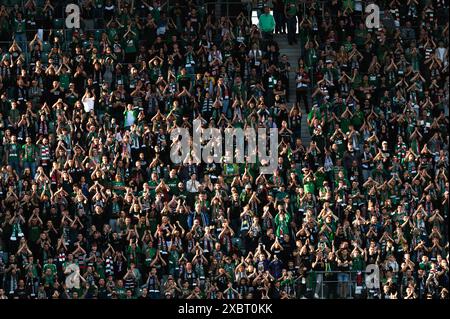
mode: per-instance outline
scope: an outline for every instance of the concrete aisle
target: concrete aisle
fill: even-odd
[[[280,50],[280,57],[285,53],[291,66],[291,71],[289,75],[289,110],[296,99],[296,76],[298,61],[301,55],[301,40],[298,44],[292,45],[288,45],[287,35],[283,34],[278,34],[274,36],[274,40],[278,43]],[[311,139],[307,124],[307,114],[302,106],[302,111],[303,115],[302,120],[302,128],[301,132],[302,136],[302,140],[305,147],[309,146]],[[311,104],[310,93],[308,98]]]

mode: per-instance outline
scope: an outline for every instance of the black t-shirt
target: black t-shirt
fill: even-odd
[[[313,262],[314,266],[312,268],[316,271],[324,271],[325,269],[325,262],[323,258],[318,260],[316,263],[316,259],[314,258],[315,265]]]
[[[180,77],[178,79],[179,86],[181,91],[184,86],[188,91],[190,89],[191,79],[186,75],[184,76],[180,75]]]
[[[85,88],[84,84],[86,79],[86,78],[83,74],[79,74],[76,76],[74,76],[73,81],[75,85],[76,91],[79,95],[82,94],[80,95],[84,94]]]
[[[346,271],[350,270],[350,264],[348,263],[346,266],[342,264],[342,263],[346,262],[344,261],[350,262],[351,260],[351,258],[349,254],[348,253],[345,257],[341,254],[339,258],[339,259],[341,263],[339,266],[338,265],[338,269],[342,271]]]
[[[225,291],[223,290],[227,289],[228,279],[226,275],[221,275],[215,280],[217,281],[217,285],[220,290],[221,291]]]
[[[28,295],[25,287],[21,288],[19,287],[15,290],[14,295],[14,297],[17,297],[19,299],[28,299]]]
[[[282,247],[283,245],[283,249],[280,253],[279,257],[286,265],[288,261],[293,259],[293,248],[290,242],[283,242]]]
[[[241,206],[239,201],[238,200],[236,201],[232,200],[231,202],[230,213],[230,219],[238,219],[240,216],[241,210]]]

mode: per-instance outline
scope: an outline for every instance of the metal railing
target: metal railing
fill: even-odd
[[[251,18],[251,12],[254,8],[254,0],[236,0],[232,1],[224,0],[207,0],[202,2],[202,6],[208,14],[214,11],[216,19],[218,19],[222,16],[233,18],[237,17],[242,8],[246,8],[248,16],[247,16],[250,22]],[[167,0],[167,4],[168,10],[172,9],[175,5],[175,0]],[[185,7],[182,2],[181,3],[181,7]]]
[[[378,289],[368,289],[365,284],[365,277],[366,275],[364,271],[310,271],[308,275],[308,281],[307,293],[311,298],[322,299],[346,299],[365,298],[369,299],[373,298],[374,294],[378,293]]]

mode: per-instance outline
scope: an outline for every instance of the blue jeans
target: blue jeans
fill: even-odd
[[[347,273],[338,273],[338,281],[341,282],[348,282],[349,280],[349,274]]]
[[[8,163],[12,168],[12,169],[16,171],[16,173],[20,174],[20,170],[19,161],[17,160],[9,160]]]
[[[191,65],[192,66],[188,67],[190,66],[186,67],[187,74],[188,72],[189,76],[190,74],[192,79],[192,77],[195,73],[195,67]]]
[[[363,180],[364,182],[367,181],[368,177],[369,179],[370,173],[371,171],[368,169],[362,169]]]
[[[229,108],[230,100],[228,99],[223,99],[222,102],[222,113],[224,113],[227,118],[231,118],[232,114],[230,106]]]
[[[117,232],[117,219],[113,218],[109,220],[109,224],[111,228],[111,231],[114,232],[112,233]]]
[[[186,67],[187,74],[188,74],[191,80],[191,86],[194,82],[193,83],[195,76],[195,66],[190,65],[192,66],[188,67]]]
[[[18,44],[23,52],[25,53],[27,48],[26,49],[27,44],[27,40],[26,33],[15,33],[15,39]]]

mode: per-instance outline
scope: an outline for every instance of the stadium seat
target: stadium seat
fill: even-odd
[[[72,40],[73,30],[74,29],[65,29],[65,39],[67,39],[67,41],[71,41]]]
[[[41,57],[41,62],[44,64],[48,63],[48,52],[44,52]]]
[[[25,55],[25,60],[27,64],[30,63],[31,58],[31,54],[30,52],[26,52]]]
[[[11,7],[17,4],[18,5],[20,5],[18,6],[22,5],[22,0],[6,0],[7,6],[11,6]]]
[[[96,41],[100,41],[101,39],[101,35],[102,37],[103,30],[96,30],[95,33],[95,39]]]
[[[61,29],[63,28],[64,20],[62,19],[54,19],[53,23],[53,27],[57,29]]]
[[[54,34],[58,36],[61,40],[64,38],[64,31],[61,29],[57,30],[55,30]]]
[[[8,97],[13,97],[15,93],[15,88],[12,86],[8,88],[7,91]]]
[[[51,49],[51,44],[47,41],[43,41],[42,44],[43,48],[42,46],[42,51],[48,53]]]

